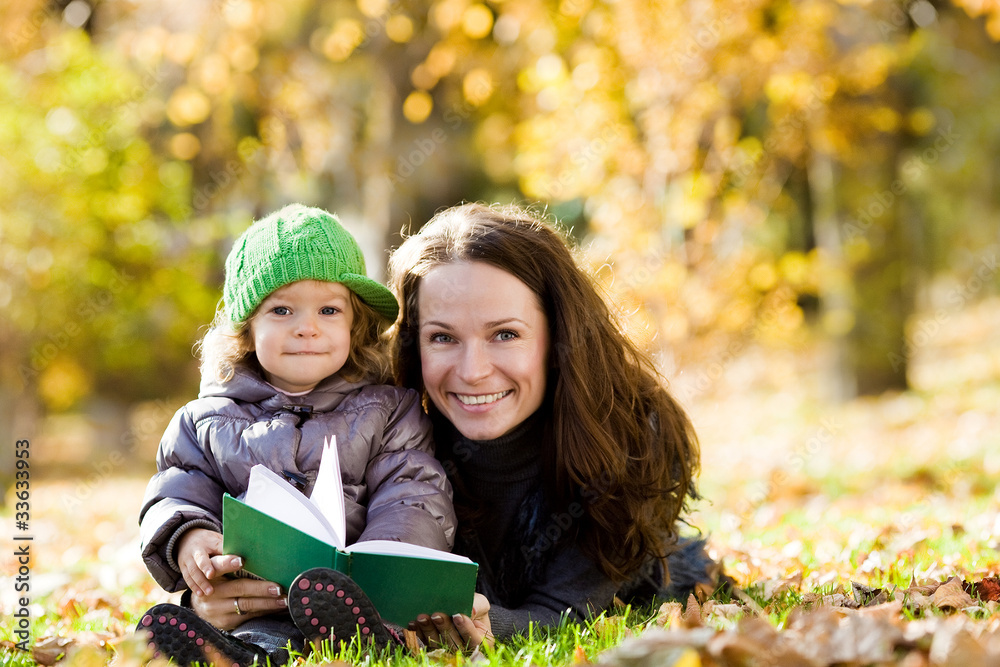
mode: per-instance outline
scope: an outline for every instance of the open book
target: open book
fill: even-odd
[[[363,589],[385,620],[404,626],[420,614],[437,612],[470,614],[478,566],[468,558],[408,543],[389,541],[367,541],[345,546],[346,527],[343,491],[338,454],[334,440],[326,443],[312,496],[308,498],[280,475],[261,465],[252,467],[247,493],[242,501],[226,494],[223,500],[223,552],[243,556],[245,570],[264,579],[278,583],[286,589],[301,572],[314,567],[329,567],[348,575]]]

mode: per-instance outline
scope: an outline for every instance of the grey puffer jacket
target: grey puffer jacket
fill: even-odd
[[[180,533],[197,526],[222,532],[222,493],[238,496],[246,492],[251,466],[260,463],[280,474],[290,473],[306,481],[304,493],[310,495],[318,469],[325,437],[336,435],[344,488],[348,544],[373,539],[396,540],[449,551],[454,541],[455,521],[451,488],[441,464],[434,458],[429,424],[415,391],[398,387],[347,382],[334,374],[305,396],[289,397],[262,380],[253,370],[241,366],[232,380],[226,383],[203,379],[199,397],[176,412],[161,441],[157,457],[157,472],[149,483],[140,515],[142,556],[152,576],[166,590],[175,591],[185,587],[173,554]]]

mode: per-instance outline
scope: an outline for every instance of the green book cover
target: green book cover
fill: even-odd
[[[252,484],[260,484],[270,492],[256,497],[257,505],[285,518],[285,521],[227,494],[223,497],[223,552],[243,556],[246,571],[261,578],[278,583],[287,590],[301,572],[314,567],[329,567],[350,576],[365,592],[385,620],[404,626],[421,613],[471,614],[478,565],[467,558],[405,543],[384,541],[362,542],[340,550],[329,542],[341,543],[344,531],[342,513],[327,525],[321,517],[306,516],[322,514],[305,496],[271,471],[263,467],[256,476],[252,473]],[[285,523],[289,517],[305,517],[310,533]],[[335,469],[335,479],[339,488],[339,465],[331,464]],[[324,460],[338,457],[332,447],[332,457],[324,456]],[[326,534],[328,542],[314,536]],[[342,505],[342,489],[338,495]],[[267,498],[263,506],[259,498]]]

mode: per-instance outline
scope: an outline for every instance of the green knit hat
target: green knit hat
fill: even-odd
[[[264,299],[274,291],[292,282],[309,279],[342,283],[376,311],[393,322],[398,314],[398,303],[390,290],[366,276],[365,259],[354,237],[343,227],[335,216],[321,209],[291,204],[254,223],[237,239],[225,263],[224,302],[227,315],[232,322],[239,323],[250,317]]]

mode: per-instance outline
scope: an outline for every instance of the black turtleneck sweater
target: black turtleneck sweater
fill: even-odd
[[[547,513],[537,518],[530,535],[522,535],[525,505],[541,486],[541,456],[544,416],[538,412],[510,433],[494,440],[471,441],[450,428],[440,429],[450,441],[454,468],[445,463],[451,477],[475,502],[480,511],[479,530],[466,532],[455,548],[480,563],[479,590],[489,599],[492,630],[497,639],[505,639],[528,628],[529,621],[544,625],[557,625],[562,615],[579,620],[610,607],[619,586],[604,575],[598,566],[571,541],[564,541],[554,546],[547,539],[557,538],[573,526],[567,513]],[[540,567],[535,580],[518,596],[519,600],[503,599],[499,578],[515,581],[529,576],[528,572],[498,571],[519,560],[502,558],[512,550],[525,549]],[[515,568],[528,566],[522,561]]]

